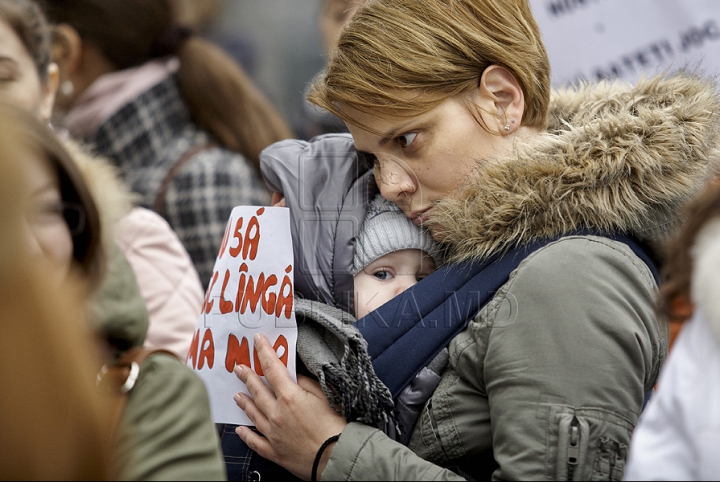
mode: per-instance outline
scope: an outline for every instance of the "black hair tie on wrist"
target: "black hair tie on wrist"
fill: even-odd
[[[156,58],[176,54],[178,50],[185,40],[195,34],[195,31],[190,27],[182,25],[175,25],[170,28],[154,42],[151,48],[151,58]]]
[[[311,482],[317,482],[317,470],[321,459],[324,452],[330,444],[339,440],[341,434],[337,434],[329,438],[322,444],[317,453],[315,459],[313,463],[311,475]]]

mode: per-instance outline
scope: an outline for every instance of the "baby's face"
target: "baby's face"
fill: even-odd
[[[361,318],[412,286],[436,270],[434,260],[423,251],[416,249],[407,249],[393,252],[379,258],[367,266],[354,277],[355,301],[355,313],[357,319]]]

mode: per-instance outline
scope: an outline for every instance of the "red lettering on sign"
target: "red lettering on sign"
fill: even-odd
[[[229,313],[233,311],[233,302],[225,300],[225,291],[230,278],[230,271],[226,270],[220,296],[220,310],[221,314],[225,314]]]
[[[292,281],[287,274],[283,279],[278,297],[277,305],[275,311],[276,318],[280,318],[283,313],[286,319],[290,319],[292,314],[293,304],[294,298]],[[289,266],[286,272],[290,272],[292,266]],[[287,287],[287,293],[285,292]]]
[[[269,288],[277,284],[277,276],[273,274],[269,277],[267,279],[263,287],[262,294],[262,307],[266,314],[271,315],[274,313],[276,302],[277,297],[275,293],[270,293],[267,297],[266,295]]]
[[[191,345],[185,361],[187,365],[188,360],[192,359],[192,367],[196,369],[197,361],[197,354],[199,342],[199,337],[200,329],[196,330],[191,343]]]
[[[214,343],[212,333],[210,329],[207,329],[204,334],[202,342],[200,349],[198,365],[197,369],[200,370],[204,367],[205,363],[207,363],[208,368],[212,369],[214,364],[215,352]]]
[[[244,220],[241,216],[237,221],[233,237],[238,241],[237,247],[231,247],[229,251],[231,256],[235,258],[239,255],[242,249],[243,243],[243,239],[241,231],[244,221]]]
[[[241,342],[239,342],[236,336],[232,334],[229,335],[227,352],[225,364],[226,369],[230,374],[236,365],[244,365],[250,367],[251,363],[249,348],[249,344],[247,338],[243,337]]]
[[[206,293],[205,299],[203,305],[201,309],[201,313],[209,314],[214,304],[214,300],[210,300],[211,293],[218,278],[220,272],[214,272],[212,281]]]
[[[228,243],[230,234],[231,226],[231,220],[229,220],[226,226],[226,228],[222,241],[218,256],[218,258],[222,258],[223,255]]]
[[[265,282],[265,276],[262,272],[256,286],[253,277],[249,275],[242,301],[242,305],[240,311],[241,315],[245,313],[249,303],[252,314],[256,311],[258,302],[261,298]]]

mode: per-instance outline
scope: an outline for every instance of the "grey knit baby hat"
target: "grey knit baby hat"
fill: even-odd
[[[377,259],[389,253],[406,249],[418,249],[426,252],[432,256],[437,266],[440,266],[441,259],[435,242],[428,232],[414,225],[395,204],[386,200],[379,193],[371,202],[357,237],[352,272],[353,276]]]

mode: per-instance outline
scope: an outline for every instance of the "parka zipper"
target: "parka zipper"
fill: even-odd
[[[580,435],[579,422],[576,416],[573,416],[569,428],[569,438],[567,456],[568,473],[567,480],[573,480],[574,473],[575,469],[579,462],[580,442]]]

